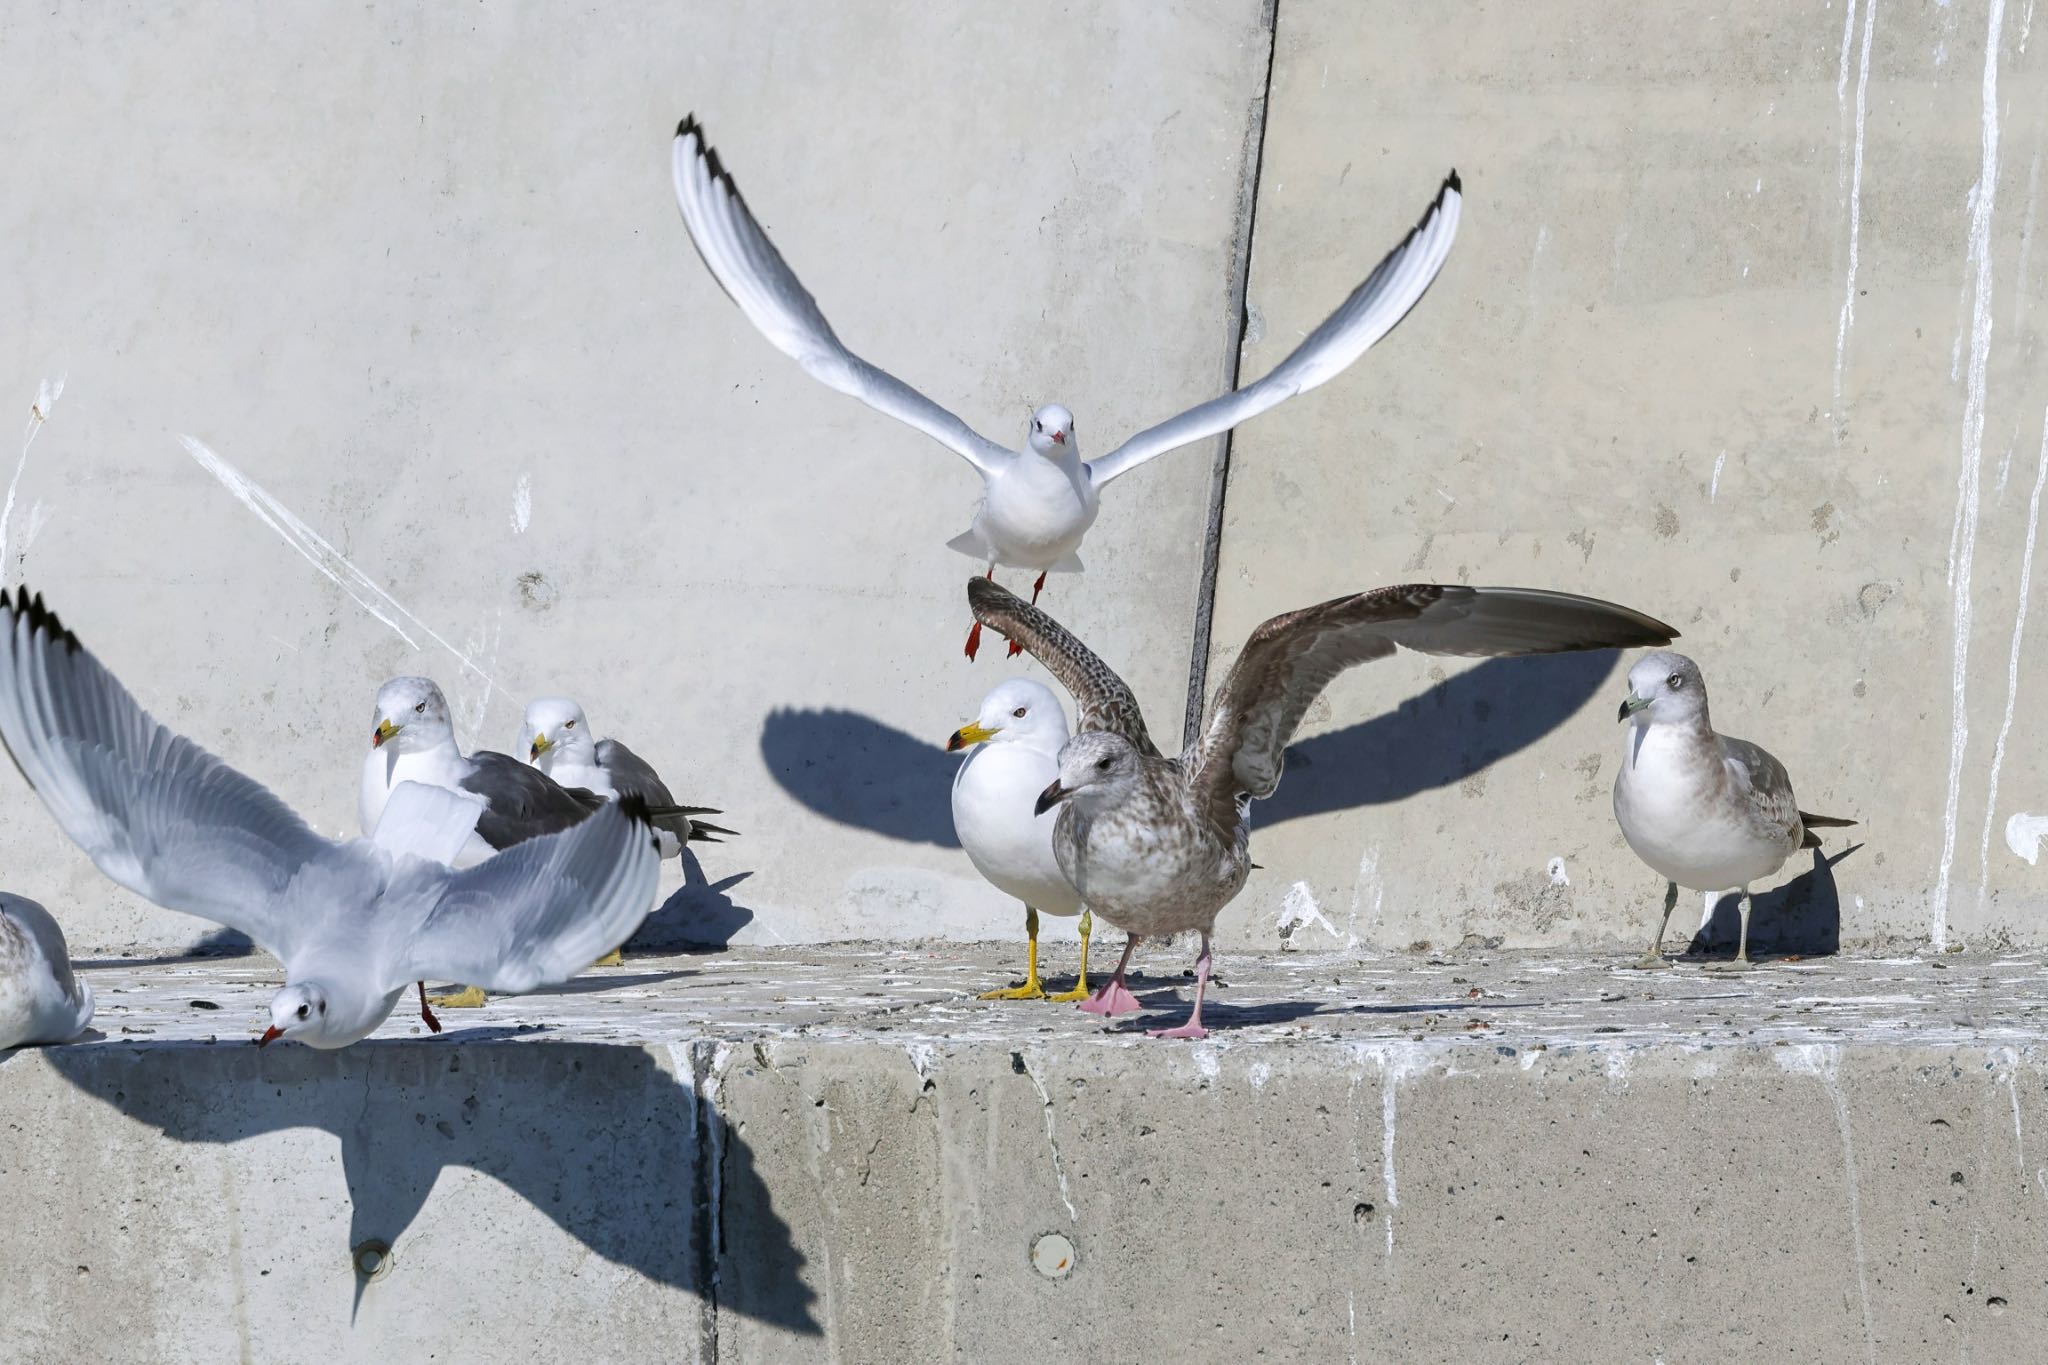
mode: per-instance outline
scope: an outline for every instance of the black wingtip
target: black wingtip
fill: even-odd
[[[649,829],[653,828],[649,804],[643,796],[637,793],[621,794],[616,803],[621,812],[634,822]]]
[[[1462,194],[1462,180],[1458,171],[1452,167],[1443,185],[1443,190]],[[1439,201],[1443,196],[1440,190]]]
[[[76,653],[82,646],[76,637],[46,605],[40,592],[31,595],[28,585],[22,584],[10,595],[0,591],[0,607],[10,614],[26,618],[31,632],[44,631],[51,639],[62,642],[69,653]]]
[[[685,115],[679,122],[674,136],[679,139],[695,133],[703,142],[704,135],[700,124],[695,114],[692,112]]]

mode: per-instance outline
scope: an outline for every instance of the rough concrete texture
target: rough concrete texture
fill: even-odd
[[[260,4],[16,11],[0,22],[20,70],[5,84],[0,231],[14,263],[0,287],[0,388],[23,417],[42,378],[69,380],[28,454],[4,529],[7,579],[29,578],[159,716],[269,783],[326,831],[354,831],[354,784],[374,688],[391,673],[426,672],[445,684],[465,743],[510,747],[528,696],[566,692],[746,837],[704,858],[706,881],[658,916],[655,932],[725,940],[993,931],[1016,915],[952,846],[943,740],[1015,666],[962,660],[970,561],[943,548],[970,521],[978,485],[961,460],[907,428],[821,387],[760,338],[695,259],[671,197],[668,144],[683,112],[702,116],[763,220],[849,342],[1004,441],[1021,439],[1033,401],[1066,401],[1094,449],[1226,388],[1245,129],[1268,65],[1259,0],[1177,8],[1120,0],[1044,19],[997,3],[937,16],[924,5],[634,5],[597,15],[539,3],[423,10],[402,4],[290,17]],[[1172,728],[1184,693],[1214,449],[1205,445],[1130,476],[1088,539],[1085,577],[1054,580],[1046,602],[1127,665]],[[0,806],[0,852],[11,886],[54,907],[75,945],[191,943],[205,928],[112,894],[16,783]],[[187,454],[173,436],[190,432],[286,510],[258,513]],[[278,531],[289,513],[332,548],[296,547]]]
[[[1137,989],[1149,1016],[1112,1027],[1065,1007],[974,1002],[1011,965],[1009,948],[784,949],[634,962],[554,995],[496,1002],[429,1039],[402,1017],[379,1039],[339,1053],[247,1045],[275,976],[265,962],[88,965],[103,1004],[100,1038],[0,1057],[2,1359],[244,1359],[991,1360],[1029,1350],[1110,1360],[2023,1359],[2041,1332],[2048,1069],[2038,1051],[2047,963],[2037,956],[1775,962],[1744,980],[1498,951],[1360,961],[1336,953],[1226,957],[1209,1043],[1156,1043],[1135,1029],[1183,1007],[1182,953],[1148,953]],[[1066,1274],[1041,1275],[1031,1252],[1050,1233],[1072,1245]],[[392,1248],[382,1276],[359,1280],[349,1250],[376,1239]]]
[[[1248,376],[1275,364],[1348,279],[1344,257],[1456,163],[1469,196],[1457,247],[1430,296],[1350,382],[1247,424],[1233,440],[1209,679],[1264,616],[1361,586],[1412,579],[1534,584],[1610,596],[1669,619],[1704,669],[1718,726],[1784,759],[1806,810],[1863,817],[1862,848],[1825,884],[1792,888],[1809,919],[1838,921],[1842,941],[2042,941],[2048,884],[2031,860],[2048,786],[2042,763],[2048,635],[2023,613],[2044,475],[2048,253],[2035,249],[2048,129],[2048,48],[2024,3],[1596,4],[1456,10],[1344,0],[1286,0],[1280,7],[1249,291]],[[1597,658],[1434,668],[1410,657],[1345,677],[1317,705],[1278,798],[1255,809],[1257,875],[1223,925],[1232,940],[1268,944],[1289,903],[1315,903],[1339,931],[1322,944],[1454,942],[1468,932],[1536,945],[1617,945],[1640,936],[1663,888],[1626,850],[1610,817],[1622,669]]]

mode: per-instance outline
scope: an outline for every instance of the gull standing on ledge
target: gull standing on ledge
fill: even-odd
[[[482,983],[495,991],[520,992],[569,979],[606,946],[625,937],[652,908],[660,864],[651,828],[636,803],[611,804],[564,833],[539,837],[466,872],[365,838],[338,843],[319,836],[267,789],[156,722],[52,614],[24,591],[0,595],[0,740],[59,825],[109,878],[153,903],[243,932],[283,962],[287,984],[273,998],[264,1043],[286,1036],[319,1048],[341,1048],[374,1032],[412,983],[429,976]],[[460,839],[477,821],[476,803],[407,782],[390,796],[393,812],[423,802],[407,830],[434,824]]]
[[[1678,632],[1638,611],[1595,599],[1541,590],[1418,584],[1374,589],[1274,617],[1252,632],[1216,696],[1200,738],[1175,760],[1161,756],[1149,738],[1136,699],[1118,676],[1056,621],[991,582],[970,579],[968,598],[978,620],[1022,645],[1067,688],[1078,706],[1077,733],[1060,752],[1057,775],[1036,800],[1039,813],[1065,802],[1053,839],[1059,865],[1090,909],[1127,931],[1127,943],[1114,977],[1080,1008],[1106,1016],[1139,1008],[1123,977],[1139,939],[1195,929],[1201,936],[1194,1007],[1186,1025],[1152,1034],[1178,1038],[1206,1037],[1200,1015],[1210,968],[1210,939],[1217,913],[1240,891],[1249,874],[1250,801],[1272,795],[1281,777],[1285,749],[1314,698],[1342,671],[1405,649],[1438,656],[1493,657],[1668,643]]]
[[[948,752],[971,749],[956,774],[950,797],[955,832],[973,865],[992,885],[1025,903],[1028,944],[1027,978],[1022,986],[985,992],[980,999],[1045,999],[1072,1003],[1088,998],[1087,966],[1092,920],[1057,861],[1052,840],[1058,816],[1031,809],[1037,795],[1057,776],[1059,751],[1070,737],[1065,715],[1053,691],[1032,679],[1016,678],[1002,684],[984,697],[976,722],[956,730],[947,743]],[[1080,973],[1074,989],[1047,997],[1038,974],[1038,912],[1066,917],[1080,914]]]
[[[62,929],[41,905],[24,897],[0,892],[0,1051],[21,1045],[65,1043],[85,1032],[95,1011],[91,985],[74,977]]]
[[[676,805],[672,794],[652,766],[616,739],[594,740],[582,708],[571,699],[552,697],[532,700],[524,712],[522,736],[532,736],[526,743],[528,762],[563,788],[585,790],[608,801],[635,795],[660,813],[654,819],[664,859],[677,858],[686,842],[721,842],[719,835],[736,836],[736,832],[692,817],[724,813],[714,808]]]
[[[847,350],[760,226],[692,115],[680,123],[673,144],[672,170],[676,196],[692,242],[719,285],[776,348],[794,359],[817,380],[913,427],[965,458],[983,479],[984,499],[969,530],[947,544],[985,564],[991,580],[997,566],[1037,571],[1034,605],[1048,572],[1082,572],[1078,548],[1098,513],[1101,491],[1114,479],[1159,454],[1216,435],[1339,374],[1400,321],[1429,288],[1451,249],[1461,210],[1461,181],[1452,170],[1420,222],[1328,318],[1264,378],[1144,430],[1094,461],[1081,462],[1073,414],[1055,402],[1034,411],[1024,453],[992,442],[922,394]],[[981,622],[971,628],[965,651],[971,661],[978,650]]]
[[[1694,660],[1675,652],[1659,651],[1644,656],[1629,671],[1630,694],[1621,703],[1618,720],[1632,724],[1613,790],[1613,809],[1625,839],[1637,856],[1668,881],[1663,917],[1637,968],[1662,967],[1661,943],[1681,885],[1705,893],[1701,930],[1705,930],[1723,893],[1739,889],[1740,935],[1738,954],[1732,962],[1709,964],[1711,970],[1748,970],[1747,933],[1752,907],[1749,884],[1775,873],[1795,850],[1822,846],[1813,828],[1852,826],[1855,820],[1809,814],[1799,810],[1785,766],[1761,747],[1713,732],[1703,678]]]

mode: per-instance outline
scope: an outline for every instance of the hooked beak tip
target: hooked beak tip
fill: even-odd
[[[1062,431],[1055,430],[1052,434],[1053,441],[1057,444],[1064,445],[1066,440],[1066,434]]]
[[[1039,794],[1034,806],[1034,816],[1041,815],[1063,800],[1069,794],[1056,779]]]
[[[273,1025],[268,1027],[258,1040],[258,1047],[264,1047],[282,1035],[283,1030]]]
[[[946,746],[946,751],[950,753],[957,751],[964,747],[965,743],[961,732],[957,730],[950,736]]]
[[[1647,700],[1636,698],[1632,693],[1621,702],[1618,714],[1618,722],[1628,722],[1635,713],[1647,708],[1651,703]]]

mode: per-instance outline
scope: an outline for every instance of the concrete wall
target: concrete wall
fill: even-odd
[[[1007,441],[1032,401],[1065,400],[1093,450],[1222,386],[1247,289],[1246,378],[1274,364],[1392,242],[1453,163],[1467,176],[1466,224],[1446,272],[1416,315],[1351,374],[1247,427],[1232,444],[1208,684],[1259,618],[1343,591],[1408,578],[1544,584],[1613,596],[1677,622],[1708,673],[1721,723],[1782,755],[1808,808],[1864,816],[1866,847],[1794,894],[1801,919],[1848,940],[2043,936],[2041,873],[2006,849],[2006,820],[2048,807],[2040,766],[2042,631],[2015,645],[2042,460],[2044,253],[2032,251],[2048,88],[2022,5],[1564,5],[1449,12],[1324,0],[1173,6],[1103,0],[1051,19],[1011,6],[665,6],[589,15],[541,5],[283,15],[251,4],[168,12],[142,5],[9,13],[0,231],[15,264],[0,284],[0,382],[21,414],[44,377],[69,379],[21,469],[4,552],[159,715],[270,783],[327,831],[352,831],[355,770],[375,684],[401,670],[440,677],[472,742],[508,746],[528,694],[567,691],[742,831],[656,919],[655,936],[1009,935],[1016,915],[951,848],[940,740],[1012,666],[959,658],[967,561],[942,549],[972,508],[972,475],[939,446],[818,386],[758,338],[690,253],[667,189],[667,136],[681,112],[699,112],[780,244],[850,343]],[[1317,708],[1279,796],[1258,810],[1260,873],[1223,926],[1240,947],[1315,909],[1315,943],[1401,946],[1418,939],[1607,944],[1642,934],[1658,890],[1611,827],[1612,660],[1444,668],[1409,657],[1346,678]],[[1087,547],[1088,575],[1054,582],[1047,604],[1128,675],[1162,734],[1178,730],[1193,637],[1213,450],[1181,451],[1119,485]],[[49,903],[81,947],[190,944],[206,930],[113,893],[19,787],[0,806],[9,887]],[[175,443],[193,433],[333,547],[297,549]]]

